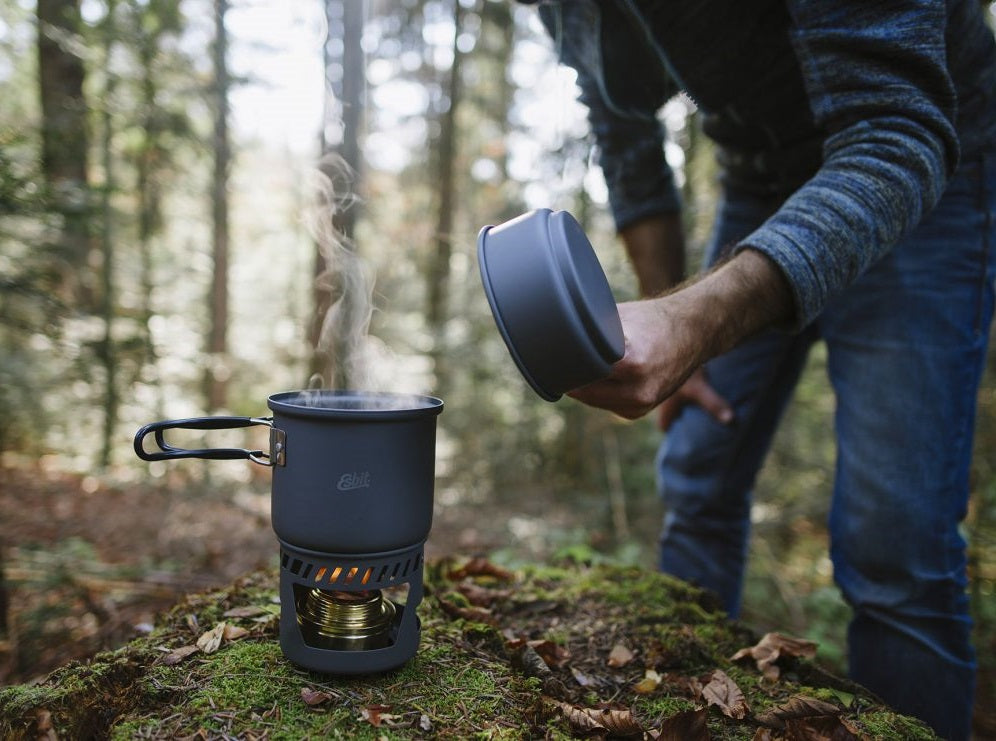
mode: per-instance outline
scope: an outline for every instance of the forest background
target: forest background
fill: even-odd
[[[607,214],[605,190],[571,72],[559,66],[533,9],[502,0],[0,0],[0,552],[0,682],[30,680],[67,659],[127,640],[183,591],[224,582],[277,556],[268,518],[268,473],[246,461],[142,463],[132,453],[132,434],[147,421],[214,414],[263,415],[270,393],[318,385],[432,394],[446,401],[439,423],[436,510],[429,554],[482,553],[504,564],[567,558],[654,566],[660,515],[652,460],[661,435],[650,418],[631,423],[571,402],[544,403],[522,382],[496,330],[477,276],[477,230],[538,207],[570,210],[586,228],[619,301],[636,297],[636,286]],[[821,642],[820,659],[842,672],[847,610],[833,585],[825,526],[833,468],[833,399],[824,373],[825,353],[817,345],[757,486],[744,621],[759,631],[776,628]],[[983,709],[996,695],[996,373],[990,361],[980,394],[971,509],[965,525],[980,664],[979,725],[996,734],[996,722]],[[693,265],[708,234],[716,197],[713,152],[699,133],[693,103],[677,97],[660,113],[670,137],[666,152],[681,185]],[[243,431],[187,443],[248,447]]]

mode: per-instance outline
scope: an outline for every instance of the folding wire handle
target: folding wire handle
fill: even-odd
[[[238,417],[216,416],[154,422],[144,426],[137,431],[134,440],[134,448],[137,455],[143,460],[150,461],[184,458],[197,458],[218,460],[247,459],[264,466],[285,465],[285,433],[281,430],[274,428],[270,417]],[[270,427],[270,452],[237,448],[217,448],[187,449],[174,446],[165,441],[164,431],[170,429],[184,429],[207,430],[243,428],[257,425],[264,425]],[[158,451],[146,452],[144,448],[144,439],[150,434],[154,434],[154,438]]]

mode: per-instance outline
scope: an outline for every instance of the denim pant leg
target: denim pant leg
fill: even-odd
[[[751,489],[779,420],[803,366],[813,337],[810,331],[794,336],[771,330],[706,364],[709,381],[734,408],[736,418],[731,425],[722,425],[697,406],[686,406],[665,436],[658,455],[658,481],[665,508],[664,524],[660,546],[660,570],[717,592],[727,613],[738,615],[749,532]],[[714,261],[723,247],[732,244],[755,229],[779,206],[777,201],[731,191],[719,205],[708,261]]]
[[[828,346],[828,368],[837,396],[838,459],[830,521],[831,551],[836,580],[855,613],[848,631],[851,675],[900,710],[925,719],[946,739],[968,738],[976,663],[970,641],[965,546],[957,526],[966,513],[976,398],[993,306],[994,184],[993,166],[964,166],[939,204],[915,231],[824,311],[820,324]]]

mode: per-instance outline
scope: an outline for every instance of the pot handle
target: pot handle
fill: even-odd
[[[262,465],[272,466],[283,452],[281,440],[277,451],[273,450],[275,444],[271,417],[238,417],[218,416],[211,417],[193,418],[155,422],[144,426],[137,431],[134,440],[134,450],[141,459],[148,461],[156,461],[181,458],[197,458],[218,460],[247,459]],[[271,452],[234,448],[183,449],[173,446],[166,442],[163,432],[168,429],[188,429],[205,430],[242,428],[257,425],[265,425],[271,427]],[[158,451],[149,453],[144,450],[144,438],[153,432]]]

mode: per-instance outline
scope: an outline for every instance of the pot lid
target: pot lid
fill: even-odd
[[[592,247],[580,224],[566,210],[551,213],[548,224],[551,246],[577,314],[594,345],[605,362],[612,364],[622,358],[625,350],[625,340],[616,304],[604,273]]]

